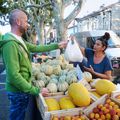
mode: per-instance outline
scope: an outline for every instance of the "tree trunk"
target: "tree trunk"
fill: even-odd
[[[44,23],[41,19],[40,24],[40,29],[39,27],[40,31],[40,36],[41,34],[40,39],[40,44],[44,44]]]
[[[64,15],[64,10],[67,5],[67,1],[66,3],[64,6],[65,1],[64,3],[62,0],[60,1],[58,2],[60,3],[55,2],[55,6],[54,10],[55,14],[55,19],[56,25],[57,37],[58,41],[65,40],[67,40],[67,33],[68,25],[73,21],[80,11],[83,4],[83,0],[79,0],[76,6],[69,16],[65,19],[64,18],[63,13]]]
[[[40,32],[41,34],[40,29],[39,25],[40,27],[39,23],[35,22],[35,27],[38,37],[38,42],[40,45],[40,40],[41,36],[40,38],[41,35]]]

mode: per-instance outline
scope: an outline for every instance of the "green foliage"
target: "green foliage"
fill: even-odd
[[[40,32],[40,25],[42,21],[44,25],[42,26],[45,26],[47,24],[51,24],[52,22],[53,13],[51,12],[53,12],[51,2],[51,0],[0,0],[0,16],[4,17],[8,13],[9,16],[9,12],[14,9],[21,9],[25,11],[28,15],[29,20],[28,20],[31,27],[30,28],[28,32],[30,35],[35,32],[35,31]],[[32,38],[27,38],[30,39]],[[41,29],[43,29],[42,27]]]
[[[3,14],[6,14],[8,12],[5,4],[7,1],[5,0],[0,0],[0,17],[2,13]]]

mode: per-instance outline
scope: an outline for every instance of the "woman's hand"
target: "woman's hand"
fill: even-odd
[[[97,76],[95,77],[105,79],[112,80],[112,78],[111,73],[112,75],[111,71],[106,71],[106,72],[102,74],[103,73],[98,73],[94,71],[93,67],[90,65],[90,68],[84,66],[85,71],[87,71],[91,73],[91,74]]]
[[[95,72],[92,66],[90,64],[90,68],[84,66],[85,71],[87,71],[93,74],[95,73]]]

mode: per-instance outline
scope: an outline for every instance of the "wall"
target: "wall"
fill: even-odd
[[[103,8],[100,10],[96,12],[94,12],[82,18],[78,18],[74,19],[77,21],[77,32],[92,30],[99,30],[97,29],[101,30],[103,29],[108,30],[112,30],[119,34],[120,36],[120,3],[116,3],[107,7]],[[74,29],[73,27],[72,29]]]

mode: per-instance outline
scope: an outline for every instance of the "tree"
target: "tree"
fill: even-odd
[[[66,40],[67,32],[68,27],[71,22],[73,21],[80,11],[85,0],[53,0],[56,1],[52,4],[54,5],[53,9],[55,14],[54,19],[55,17],[55,27],[57,31],[57,35],[58,41],[65,40]],[[75,6],[74,10],[70,13],[68,17],[64,19],[64,11],[67,6],[71,4],[72,1],[75,5]]]
[[[44,39],[46,35],[44,35],[44,27],[47,25],[52,26],[49,28],[55,28],[57,32],[57,37],[58,41],[64,40],[66,39],[66,35],[68,26],[74,19],[78,14],[80,11],[83,4],[83,1],[86,1],[84,0],[7,0],[3,3],[2,1],[2,6],[4,6],[7,10],[8,12],[13,9],[18,8],[22,9],[26,11],[29,17],[29,21],[31,25],[31,27],[29,31],[30,35],[36,31],[41,44],[45,43],[44,42]],[[72,3],[73,2],[75,6],[75,8],[68,17],[64,19],[64,11],[66,7]],[[56,20],[53,22],[56,24],[52,24],[52,19]],[[3,16],[4,15],[5,17],[6,13],[1,15]],[[49,30],[48,30],[49,32],[51,31]]]
[[[6,4],[8,2],[4,0],[0,0],[0,25],[4,25],[7,24],[5,23],[9,21],[7,21],[6,20],[7,16],[5,15],[9,12],[8,11]]]
[[[37,32],[38,38],[40,43],[43,44],[44,34],[44,26],[47,24],[51,24],[52,18],[52,10],[51,1],[49,0],[8,0],[3,2],[2,2],[1,6],[5,5],[4,6],[4,7],[7,11],[7,13],[12,10],[18,8],[16,9],[21,9],[25,11],[28,15],[29,20],[29,24],[31,25],[30,29],[28,31],[30,36],[27,35],[31,41],[32,36],[32,34],[33,36],[35,32]],[[6,17],[6,13],[5,12],[1,12],[1,17]]]
[[[29,9],[28,12],[29,12],[29,16],[31,17],[28,17],[32,20],[29,20],[33,22],[30,24],[34,25],[31,27],[35,28],[35,31],[37,31],[37,34],[40,41],[39,41],[42,45],[44,42],[44,37],[45,39],[44,35],[45,37],[44,32],[44,27],[48,24],[50,25],[52,21],[52,10],[51,1],[49,0],[44,0],[38,1],[40,0],[36,1],[38,0],[35,1],[31,0],[29,5],[25,6],[26,11],[28,9]]]

